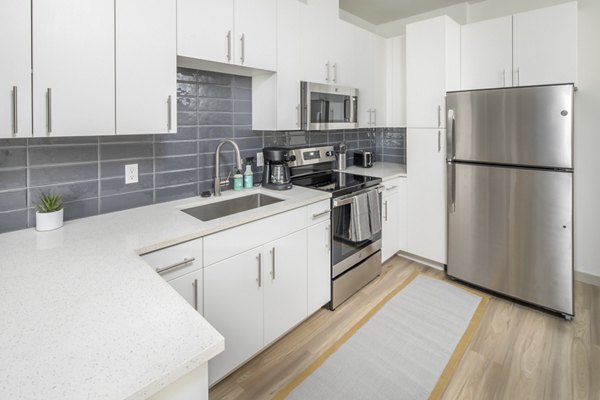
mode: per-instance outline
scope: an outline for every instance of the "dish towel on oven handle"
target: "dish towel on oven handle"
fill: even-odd
[[[351,216],[349,234],[349,239],[354,242],[360,242],[368,239],[372,236],[371,234],[369,212],[370,214],[367,193],[359,195],[352,198],[351,209]]]
[[[371,235],[374,235],[380,232],[382,227],[381,220],[381,216],[379,198],[379,194],[377,190],[372,190],[367,193],[368,201],[369,212],[370,226]]]

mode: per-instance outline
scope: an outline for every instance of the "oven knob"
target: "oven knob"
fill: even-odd
[[[327,151],[325,155],[328,157],[332,156],[332,152],[328,151]]]
[[[293,162],[296,161],[296,156],[294,155],[292,155],[289,157],[289,161]]]

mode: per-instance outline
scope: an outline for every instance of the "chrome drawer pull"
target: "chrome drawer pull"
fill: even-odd
[[[330,213],[330,210],[325,210],[325,211],[318,213],[316,213],[312,215],[313,219],[314,219],[318,218],[322,216]]]
[[[192,258],[184,258],[184,260],[162,268],[156,268],[155,271],[160,274],[171,270],[185,265],[195,261],[195,257],[190,257]]]

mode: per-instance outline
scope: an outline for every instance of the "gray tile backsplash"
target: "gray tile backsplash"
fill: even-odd
[[[405,163],[405,129],[395,128],[316,132],[252,131],[252,78],[179,68],[177,73],[178,87],[178,134],[18,139],[0,139],[0,233],[35,226],[35,204],[43,191],[62,194],[65,205],[65,220],[73,219],[199,195],[201,191],[212,190],[214,175],[214,152],[221,139],[234,139],[239,145],[243,158],[255,156],[263,147],[276,145],[333,144],[346,140],[350,151],[361,148],[375,151],[377,160]],[[224,146],[221,159],[221,174],[224,178],[233,169],[234,155],[230,147]],[[139,183],[126,185],[124,181],[124,165],[138,163]],[[256,180],[261,178],[261,169],[254,167]]]

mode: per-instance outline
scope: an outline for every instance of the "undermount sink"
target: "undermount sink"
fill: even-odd
[[[260,193],[216,202],[200,206],[182,209],[182,211],[202,221],[207,221],[254,209],[279,202],[284,200]]]

